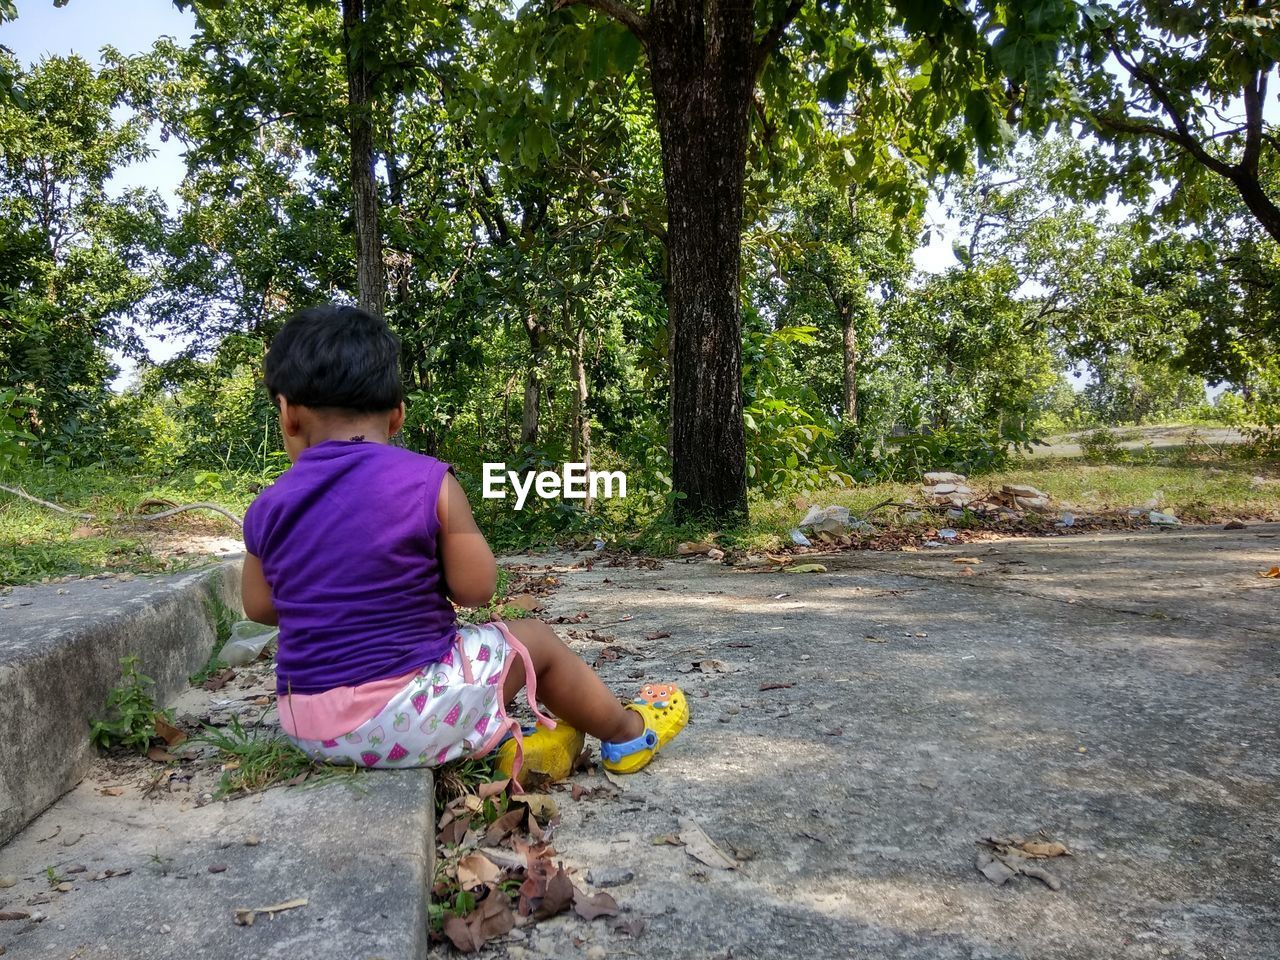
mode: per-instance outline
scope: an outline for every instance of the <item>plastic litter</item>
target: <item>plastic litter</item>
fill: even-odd
[[[1075,518],[1074,514],[1068,511],[1069,512],[1063,512],[1056,526],[1067,527],[1073,527],[1075,524]]]
[[[798,529],[792,529],[789,534],[791,540],[795,545],[808,547],[812,545],[811,541]]]
[[[847,507],[833,505],[823,508],[812,506],[798,526],[802,530],[806,528],[815,533],[827,533],[833,535],[840,535],[847,531],[850,524],[850,512]]]
[[[958,535],[956,530],[949,528],[939,529],[937,533],[937,537],[944,540],[954,540]]]
[[[1148,515],[1149,522],[1158,526],[1181,526],[1181,521],[1173,515],[1152,510]]]
[[[251,662],[258,657],[261,652],[278,634],[278,627],[270,626],[246,620],[234,624],[230,638],[218,654],[218,658],[230,666],[240,666]]]

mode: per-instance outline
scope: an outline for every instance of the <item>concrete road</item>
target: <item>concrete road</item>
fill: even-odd
[[[581,877],[608,868],[635,876],[610,892],[647,927],[635,942],[597,922],[557,917],[498,949],[508,956],[821,957],[1037,960],[1152,958],[1271,960],[1280,955],[1280,625],[1280,583],[1257,575],[1280,560],[1280,524],[1237,531],[1209,529],[998,542],[912,554],[848,554],[827,560],[827,574],[746,573],[705,561],[566,574],[552,613],[590,615],[575,631],[617,637],[613,643],[574,641],[589,659],[608,645],[622,654],[600,670],[620,692],[644,680],[678,679],[689,692],[695,720],[649,771],[625,779],[619,798],[560,799],[564,817],[554,846]],[[1041,833],[1074,854],[1043,863],[1062,884],[1057,892],[1023,875],[998,888],[975,869],[976,840]],[[731,871],[709,867],[660,839],[679,832],[689,818],[741,865]]]
[[[1193,441],[1210,444],[1215,447],[1243,443],[1244,437],[1236,428],[1175,425],[1158,426],[1116,427],[1101,428],[1117,437],[1117,446],[1129,450],[1140,451],[1149,447],[1154,451],[1186,446]],[[1034,447],[1025,455],[1033,459],[1054,457],[1061,458],[1076,458],[1084,455],[1084,448],[1079,441],[1096,431],[1085,430],[1048,438],[1047,444]]]

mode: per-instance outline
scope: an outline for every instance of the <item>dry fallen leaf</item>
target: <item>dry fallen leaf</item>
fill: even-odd
[[[696,822],[688,818],[682,818],[679,822],[679,841],[683,843],[686,853],[705,865],[718,869],[736,869],[739,863],[718,847]]]
[[[705,554],[714,549],[714,545],[706,542],[682,542],[677,547],[677,554],[684,556]]]
[[[979,847],[974,866],[994,883],[1000,886],[1013,876],[1020,874],[1040,880],[1053,891],[1061,889],[1061,881],[1053,874],[1038,864],[1038,860],[1048,857],[1069,855],[1064,845],[1050,841],[1025,841],[1019,838],[986,838],[977,842]],[[1056,852],[1031,853],[1028,848],[1037,849]]]
[[[977,565],[982,563],[982,560],[976,558],[966,557],[956,557],[951,560],[952,563],[959,564]]]
[[[1259,575],[1264,578],[1276,579],[1280,579],[1280,566],[1272,566],[1269,570],[1261,571]]]
[[[574,888],[573,910],[582,919],[590,921],[602,916],[616,916],[619,912],[617,903],[608,893],[600,892],[592,896],[588,896],[576,888]]]
[[[444,933],[461,953],[478,952],[488,940],[504,936],[515,926],[515,919],[506,897],[490,886],[488,895],[476,905],[475,909],[464,918],[450,915],[445,918]]]
[[[257,914],[264,914],[273,919],[277,913],[295,909],[307,905],[309,901],[305,898],[296,898],[291,900],[264,907],[254,908],[235,908],[234,913],[234,921],[237,925],[250,926],[254,924]]]
[[[471,890],[477,887],[497,882],[501,874],[500,868],[481,853],[472,853],[460,859],[457,865],[457,878],[460,887],[465,890]]]
[[[516,808],[509,811],[489,825],[484,836],[484,843],[488,846],[497,846],[505,837],[518,828],[525,816],[526,812],[524,808]],[[461,833],[465,834],[465,822]]]
[[[153,746],[147,752],[147,758],[155,762],[165,763],[177,760],[173,755],[163,748],[158,746]]]
[[[519,889],[519,911],[522,916],[530,916],[537,922],[568,910],[574,899],[575,889],[562,865],[553,865],[548,859],[530,858],[524,881]]]
[[[526,805],[532,815],[544,821],[550,820],[558,814],[558,808],[553,798],[544,794],[523,793],[512,797],[512,802]]]
[[[105,796],[119,796],[123,795],[124,791],[123,789],[116,787],[102,787],[99,792]]]
[[[482,799],[487,799],[500,794],[506,791],[510,783],[510,778],[504,778],[498,780],[482,783],[478,786],[477,791],[478,796]]]
[[[187,735],[180,729],[158,714],[154,719],[154,727],[157,736],[164,740],[167,746],[177,746],[187,739]]]
[[[1021,850],[1029,856],[1037,858],[1051,858],[1071,855],[1065,845],[1059,842],[1053,841],[1027,840],[1019,844]]]
[[[513,606],[526,611],[531,612],[538,610],[541,606],[539,599],[531,594],[525,593],[508,599],[501,605],[506,606]]]

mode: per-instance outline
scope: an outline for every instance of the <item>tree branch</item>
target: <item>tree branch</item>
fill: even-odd
[[[621,0],[554,0],[552,11],[559,11],[571,6],[582,5],[602,13],[626,27],[632,33],[647,47],[647,32],[648,24],[646,18]]]
[[[1261,70],[1255,70],[1252,79],[1244,86],[1243,97],[1246,116],[1244,149],[1239,166],[1245,173],[1256,179],[1258,175],[1263,131],[1263,105],[1265,101],[1267,84],[1267,73]]]
[[[1115,58],[1128,73],[1146,86],[1155,101],[1159,103],[1174,125],[1174,132],[1155,124],[1154,129],[1128,131],[1151,133],[1182,147],[1204,166],[1225,177],[1232,178],[1234,167],[1210,153],[1191,131],[1186,119],[1175,105],[1169,92],[1151,72],[1120,49],[1112,30],[1106,33],[1108,45]]]
[[[790,0],[788,6],[781,16],[773,23],[756,46],[754,74],[758,77],[769,57],[777,48],[786,29],[794,20],[803,6],[804,0]]]

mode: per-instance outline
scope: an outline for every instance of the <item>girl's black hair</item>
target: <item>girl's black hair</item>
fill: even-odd
[[[291,317],[273,339],[264,364],[264,379],[273,399],[282,396],[292,404],[313,408],[367,413],[382,412],[397,408],[404,399],[399,372],[400,339],[377,317],[355,307],[333,304],[326,304],[302,310]]]

